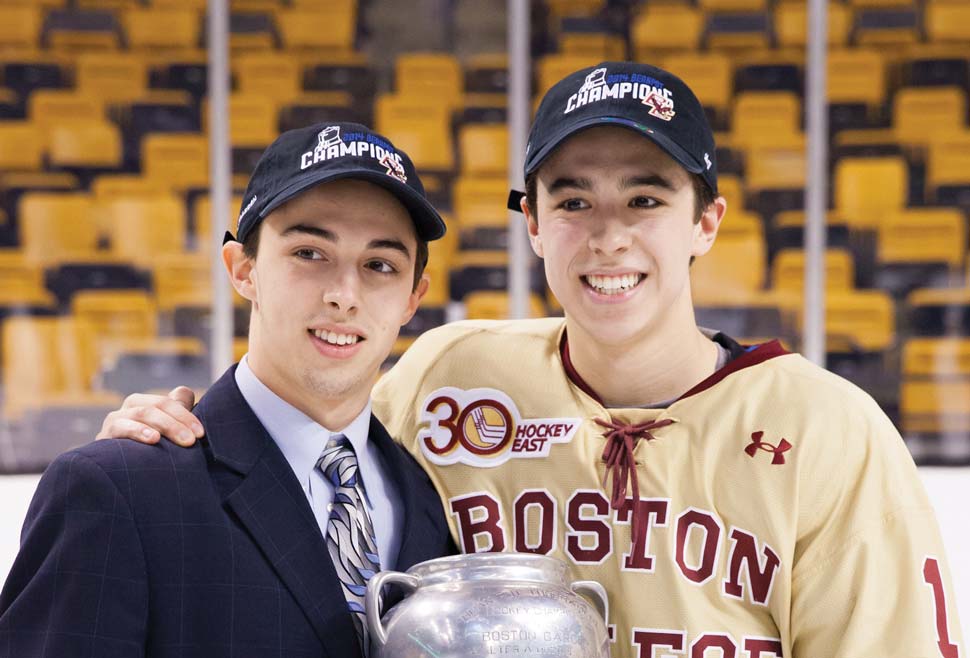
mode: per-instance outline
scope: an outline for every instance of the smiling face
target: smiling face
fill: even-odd
[[[425,277],[413,288],[417,240],[413,224],[407,210],[391,193],[373,184],[355,180],[341,180],[320,185],[295,197],[268,215],[261,224],[256,259],[246,257],[239,243],[227,243],[223,253],[237,291],[252,302],[248,362],[259,379],[279,396],[330,429],[339,429],[355,417],[365,404],[382,362],[389,354],[401,326],[409,321],[428,285]]]
[[[571,341],[588,339],[606,347],[631,347],[636,341],[656,335],[672,336],[695,327],[689,287],[689,263],[692,256],[701,256],[710,249],[726,206],[720,197],[704,210],[695,224],[695,194],[690,174],[650,140],[618,127],[598,127],[582,131],[559,146],[539,168],[535,215],[522,200],[534,251],[544,259],[547,282],[565,310]]]

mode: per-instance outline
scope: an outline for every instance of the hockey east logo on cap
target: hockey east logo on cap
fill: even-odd
[[[596,69],[587,75],[583,84],[578,91],[569,97],[563,114],[568,114],[577,109],[593,103],[611,99],[627,99],[638,100],[646,106],[649,114],[665,121],[671,121],[676,115],[672,91],[658,80],[648,75],[624,73],[608,74],[606,67]]]
[[[341,126],[329,126],[318,133],[316,146],[312,150],[302,153],[300,160],[300,169],[304,170],[321,162],[326,162],[345,157],[372,158],[386,168],[386,174],[406,183],[407,178],[401,156],[389,143],[373,134],[361,132],[353,132],[341,134]]]
[[[548,456],[552,444],[570,442],[581,424],[581,418],[559,418],[523,419],[514,402],[501,390],[486,388],[479,388],[467,390],[451,387],[445,387],[436,390],[426,397],[420,408],[420,428],[417,436],[422,452],[429,461],[439,465],[464,464],[481,467],[496,467],[514,458],[542,458]]]

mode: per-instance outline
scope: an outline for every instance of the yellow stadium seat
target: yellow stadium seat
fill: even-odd
[[[925,338],[909,338],[903,346],[902,359],[902,372],[904,376],[929,377],[970,377],[970,338],[962,337]]]
[[[272,52],[276,47],[272,16],[267,12],[258,12],[240,11],[231,13],[231,22],[229,38],[230,52],[235,55],[256,52]]]
[[[730,217],[723,222],[714,246],[707,254],[696,259],[691,268],[691,288],[694,301],[701,304],[722,299],[742,297],[758,291],[763,287],[765,277],[766,251],[762,225],[756,215],[739,210],[730,212]]]
[[[970,41],[970,5],[960,0],[929,0],[926,6],[924,18],[924,25],[929,41],[940,43],[949,42],[964,44]]]
[[[302,71],[299,59],[288,53],[269,53],[240,55],[233,64],[237,79],[238,96],[252,98],[260,96],[264,104],[273,104],[279,106],[290,101],[302,92]]]
[[[468,124],[461,127],[459,131],[459,145],[461,156],[461,171],[463,175],[490,176],[505,176],[508,170],[509,148],[508,142],[509,138],[508,127],[504,124]]]
[[[657,52],[684,51],[698,51],[704,27],[704,13],[698,9],[685,5],[671,5],[648,3],[634,20],[631,30],[631,38],[636,59],[648,62]]]
[[[240,93],[231,95],[229,101],[229,115],[230,141],[233,147],[263,148],[269,145],[278,136],[276,107],[272,102],[268,102],[265,96],[258,94],[246,94]]]
[[[133,50],[148,53],[162,51],[187,51],[198,47],[202,25],[202,14],[196,9],[181,7],[159,7],[156,2],[152,7],[129,8],[124,12],[123,17],[129,48]]]
[[[43,158],[46,142],[46,135],[42,130],[32,124],[25,121],[2,121],[0,125],[0,170],[17,171],[39,171],[44,167]]]
[[[180,306],[210,306],[212,301],[211,259],[208,254],[191,253],[187,254],[164,254],[154,261],[152,269],[155,297],[159,311],[171,311]]]
[[[855,7],[870,8],[910,7],[913,3],[909,0],[847,0],[848,5]]]
[[[143,57],[130,54],[124,55],[116,53],[81,53],[77,58],[75,66],[76,74],[76,87],[80,92],[90,94],[99,98],[105,103],[126,103],[137,99],[148,89],[148,63]]]
[[[467,319],[478,319],[501,320],[510,318],[510,301],[508,293],[499,291],[476,291],[468,294],[463,300]],[[529,309],[530,317],[542,317],[546,314],[541,297],[535,294],[529,294]]]
[[[276,12],[277,23],[285,49],[292,52],[302,50],[315,53],[334,51],[353,52],[357,22],[357,10],[355,0],[329,1],[325,6],[320,5],[287,9]],[[321,29],[321,25],[326,25],[326,29]]]
[[[626,58],[626,44],[624,39],[617,35],[598,32],[587,33],[573,32],[562,32],[559,37],[559,53],[596,58],[602,61],[618,61]]]
[[[153,133],[147,135],[142,142],[142,172],[148,178],[164,181],[170,184],[173,189],[182,190],[194,187],[204,187],[208,185],[209,176],[208,163],[208,144],[205,136],[194,134],[173,134]]]
[[[566,17],[588,17],[593,15],[597,12],[602,9],[605,3],[604,0],[546,0],[546,4],[550,12],[555,19]]]
[[[903,144],[925,145],[936,135],[945,136],[967,130],[966,115],[967,100],[965,92],[955,85],[945,87],[912,87],[900,89],[896,94],[893,101],[893,128],[895,137]]]
[[[392,135],[394,145],[407,153],[419,170],[450,171],[454,165],[454,156],[450,125],[450,111],[448,107],[436,102],[432,99],[386,95],[378,99],[376,106],[376,127],[378,132],[385,135]]]
[[[455,55],[443,53],[405,53],[398,56],[395,65],[395,74],[397,95],[401,97],[415,97],[426,102],[432,98],[453,108],[460,106],[463,83],[461,67]]]
[[[69,317],[47,317],[16,316],[5,319],[0,327],[2,353],[4,400],[3,413],[7,419],[18,419],[26,410],[42,406],[49,398],[70,393],[79,393],[89,390],[96,362],[92,328],[82,322]]]
[[[800,292],[804,289],[805,264],[805,255],[802,249],[782,249],[775,256],[771,269],[771,283],[773,289]],[[848,290],[853,288],[855,272],[852,254],[844,249],[828,248],[825,254],[825,282],[827,290]]]
[[[775,8],[774,25],[779,46],[787,48],[805,48],[807,44],[808,30],[808,24],[807,5],[805,0],[781,0]],[[851,28],[851,13],[845,5],[838,1],[830,1],[828,7],[827,41],[830,48],[845,45]]]
[[[593,66],[602,60],[585,56],[560,54],[542,56],[537,65],[537,87],[534,93],[534,97],[539,98],[555,84],[568,75],[580,69]]]
[[[51,307],[54,302],[52,295],[45,287],[43,268],[27,260],[20,249],[1,249],[0,254],[0,307]]]
[[[948,135],[935,135],[929,143],[926,174],[926,190],[928,198],[933,202],[936,198],[937,188],[944,185],[962,185],[970,187],[970,130]]]
[[[740,177],[733,174],[724,174],[718,176],[718,193],[725,198],[727,202],[728,214],[728,220],[733,215],[735,211],[743,210],[745,206],[745,201],[744,186]]]
[[[42,17],[41,8],[37,6],[0,6],[0,48],[18,48],[28,50],[36,48],[39,42],[40,30],[42,23]]]
[[[90,188],[96,202],[100,204],[108,202],[116,198],[121,197],[164,194],[168,193],[171,189],[165,181],[145,178],[139,175],[123,174],[105,174],[97,177],[93,180]]]
[[[888,294],[880,290],[837,290],[830,288],[826,292],[826,311],[825,328],[830,350],[839,351],[847,346],[850,351],[858,349],[867,352],[876,352],[888,349],[895,340],[895,318],[892,300]]]
[[[876,108],[885,101],[887,89],[887,65],[885,56],[878,51],[859,48],[833,50],[828,53],[827,68],[827,85],[828,101],[833,104],[864,103],[871,108]]]
[[[901,47],[908,48],[917,45],[920,40],[920,8],[907,0],[892,0],[898,4],[894,7],[854,7],[853,40],[858,45],[891,48]],[[891,16],[884,16],[877,10],[885,10],[891,12]],[[911,20],[899,20],[907,17]]]
[[[905,207],[908,193],[908,172],[906,162],[902,157],[893,157],[854,158],[843,158],[835,165],[834,188],[835,208],[851,227],[866,229],[875,228],[882,217],[893,211]]]
[[[61,122],[85,119],[96,120],[104,120],[104,102],[94,94],[70,90],[40,89],[31,94],[28,101],[28,118],[33,124],[46,128]]]
[[[455,218],[459,227],[466,228],[482,226],[505,227],[508,223],[508,213],[505,205],[508,195],[508,185],[506,180],[501,178],[478,178],[463,176],[458,179],[454,186],[454,202]]]
[[[75,0],[76,6],[82,9],[105,10],[115,12],[119,10],[124,10],[136,6],[140,0]]]
[[[104,203],[104,210],[110,222],[110,234],[111,252],[117,258],[145,268],[151,268],[158,256],[183,253],[185,249],[186,224],[184,203],[177,196],[168,194],[164,195],[119,197]]]
[[[970,340],[963,338],[947,338],[943,339],[911,339],[905,344],[903,352],[903,379],[900,391],[900,409],[902,432],[907,433],[970,433],[970,405],[966,404],[970,396]]]
[[[72,168],[76,167],[109,169],[121,167],[122,161],[122,140],[120,130],[113,124],[104,120],[77,120],[52,125],[48,132],[48,149],[50,166],[57,168]]]
[[[671,55],[662,60],[664,68],[675,74],[687,83],[704,106],[711,107],[721,116],[727,113],[733,94],[733,68],[730,58],[722,53],[708,52],[706,53],[687,53]]]
[[[193,207],[192,215],[194,228],[193,232],[196,250],[205,252],[212,239],[211,231],[212,213],[211,197],[207,194],[198,198]],[[229,212],[225,222],[226,229],[234,233],[237,231],[237,219],[242,207],[242,196],[234,195],[230,199]]]
[[[967,231],[965,218],[961,212],[954,208],[911,208],[894,212],[879,226],[877,259],[882,263],[919,263],[940,262],[945,263],[954,271],[959,271],[965,263]]]
[[[106,345],[119,340],[149,338],[157,335],[157,323],[156,308],[154,302],[146,292],[138,290],[83,290],[76,293],[71,300],[72,315],[93,327],[100,345]]]
[[[697,5],[706,11],[725,11],[729,12],[740,11],[763,11],[766,7],[766,0],[699,0]]]
[[[783,91],[767,92],[750,91],[736,94],[732,115],[730,140],[732,147],[746,149],[761,146],[784,147],[801,147],[804,143],[804,136],[801,132],[800,123],[800,102],[796,93]]]
[[[47,266],[68,261],[83,261],[99,260],[97,249],[99,237],[92,199],[86,194],[73,193],[65,194],[34,192],[24,194],[19,201],[18,213],[21,220],[21,238],[25,255],[31,262]]]
[[[123,46],[119,26],[110,12],[86,12],[85,18],[80,22],[72,19],[73,12],[56,11],[57,21],[49,20],[55,16],[55,11],[48,13],[48,23],[44,28],[42,37],[46,37],[46,47],[62,55],[72,56],[79,53],[86,53],[98,51],[117,51]]]
[[[753,192],[764,190],[791,189],[799,189],[804,187],[806,178],[806,170],[805,153],[804,149],[763,146],[750,149],[747,154],[746,163],[746,184],[748,189]]]

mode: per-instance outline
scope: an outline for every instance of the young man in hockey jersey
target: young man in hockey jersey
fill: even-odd
[[[375,412],[427,470],[438,490],[462,551],[530,551],[552,555],[570,563],[574,578],[599,580],[609,590],[613,655],[624,658],[674,655],[767,658],[771,656],[959,656],[961,640],[938,528],[911,458],[894,426],[867,394],[773,342],[747,347],[722,334],[701,330],[694,321],[688,264],[711,249],[727,205],[718,194],[713,138],[699,102],[683,82],[660,68],[625,62],[609,62],[568,75],[548,92],[538,110],[526,155],[526,193],[521,202],[534,251],[543,259],[548,283],[565,310],[565,319],[459,322],[430,331],[420,337],[375,389]]]

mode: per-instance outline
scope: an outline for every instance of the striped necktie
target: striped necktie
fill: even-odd
[[[376,539],[364,496],[363,486],[358,471],[358,461],[352,446],[344,435],[334,435],[329,441],[317,464],[334,488],[334,496],[327,527],[327,542],[330,554],[361,641],[363,654],[368,656],[369,640],[364,605],[367,582],[380,568]]]

